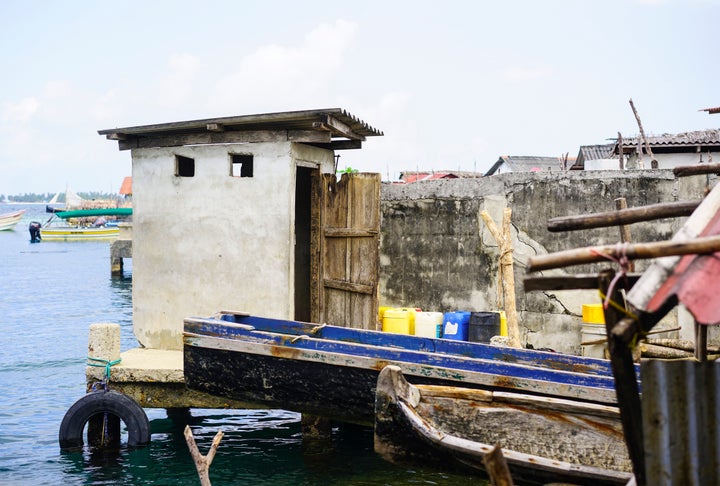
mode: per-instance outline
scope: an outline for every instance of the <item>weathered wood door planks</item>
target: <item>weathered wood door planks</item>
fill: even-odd
[[[339,182],[334,175],[326,174],[320,176],[321,182],[317,186],[318,230],[313,238],[313,256],[318,260],[312,277],[318,281],[313,282],[313,321],[354,328],[375,328],[378,302],[379,239],[380,235],[380,175],[368,173],[343,174]]]

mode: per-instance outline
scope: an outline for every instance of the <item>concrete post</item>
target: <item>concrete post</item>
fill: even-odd
[[[95,323],[90,326],[88,350],[88,357],[112,361],[120,359],[120,325],[113,323]]]

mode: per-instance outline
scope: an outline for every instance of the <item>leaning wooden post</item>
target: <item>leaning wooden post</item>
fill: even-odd
[[[220,442],[224,434],[220,429],[213,440],[210,450],[206,456],[204,456],[200,453],[195,441],[193,434],[189,426],[186,426],[184,430],[184,435],[197,469],[200,478],[201,486],[212,486],[209,477],[209,468],[213,460]]]
[[[599,286],[603,299],[610,293],[609,304],[604,310],[611,366],[614,378],[616,393],[627,450],[633,465],[633,472],[638,486],[646,485],[641,403],[632,351],[632,338],[627,331],[631,328],[635,320],[626,316],[624,298],[618,285],[611,289],[610,285],[615,272],[611,270],[602,271],[599,277]]]
[[[505,308],[509,342],[510,346],[519,348],[522,347],[521,342],[516,309],[512,239],[510,230],[512,209],[506,207],[503,212],[502,234],[486,210],[481,211],[480,215],[492,235],[495,239],[499,247],[500,253],[500,273],[503,290],[504,310]]]
[[[658,168],[658,163],[654,156],[651,148],[649,144],[646,136],[638,113],[631,98],[630,98],[629,102],[638,125],[642,140],[651,159],[651,168],[655,169]],[[642,152],[641,144],[639,142],[638,144],[640,161],[638,169],[644,169],[644,166],[642,162],[641,152]]]

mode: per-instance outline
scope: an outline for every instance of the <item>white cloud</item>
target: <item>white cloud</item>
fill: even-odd
[[[166,107],[174,108],[181,104],[185,103],[193,97],[193,88],[198,74],[202,68],[202,63],[199,58],[190,54],[173,54],[168,61],[169,72],[161,79],[158,91],[158,100],[160,104]]]
[[[117,122],[123,112],[122,106],[122,102],[119,98],[115,89],[111,89],[105,93],[98,96],[93,100],[88,108],[88,114],[94,119],[111,123]]]
[[[3,107],[2,116],[3,121],[14,122],[25,122],[31,119],[37,112],[40,107],[40,102],[34,97],[28,97],[14,103],[5,103]]]
[[[43,90],[43,97],[52,99],[55,98],[59,98],[72,95],[72,86],[70,82],[63,80],[47,81]]]
[[[503,78],[508,81],[517,82],[533,81],[536,80],[550,77],[552,74],[552,70],[547,67],[512,67],[504,70],[502,74]]]
[[[338,20],[332,24],[322,24],[308,34],[298,46],[266,45],[240,60],[235,68],[220,78],[212,89],[213,95],[209,101],[210,111],[223,113],[232,112],[250,113],[254,111],[263,112],[270,109],[287,110],[325,104],[325,99],[343,63],[346,50],[354,38],[357,28],[357,24],[343,20]]]

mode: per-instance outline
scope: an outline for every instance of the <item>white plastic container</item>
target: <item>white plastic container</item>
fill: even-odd
[[[433,338],[438,338],[442,337],[443,313],[439,312],[417,312],[415,315],[415,335],[418,336]]]

